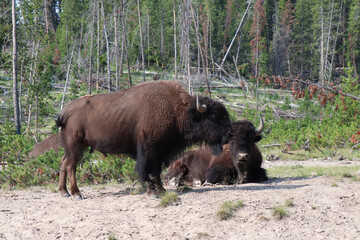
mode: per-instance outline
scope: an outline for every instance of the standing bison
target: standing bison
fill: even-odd
[[[190,95],[177,83],[173,81],[158,81],[143,83],[123,91],[81,97],[68,103],[57,119],[57,124],[61,129],[62,138],[65,150],[65,155],[61,164],[59,186],[60,193],[64,196],[70,196],[66,187],[66,177],[69,176],[71,194],[77,198],[82,198],[76,182],[76,167],[83,154],[83,149],[89,146],[103,153],[115,154],[126,153],[136,157],[136,168],[140,182],[148,182],[148,194],[158,194],[164,190],[160,177],[162,165],[168,166],[171,159],[183,151],[186,147],[196,143],[204,142],[211,146],[214,153],[221,154],[222,146],[227,140],[231,127],[228,114],[224,106],[220,103],[205,97],[195,97]]]
[[[262,156],[255,142],[261,141],[261,134],[264,125],[261,116],[260,118],[260,125],[256,130],[252,123],[247,120],[237,121],[232,123],[232,126],[234,133],[229,143],[224,146],[222,154],[218,156],[214,156],[208,147],[201,147],[187,152],[177,160],[170,165],[168,169],[167,180],[176,177],[177,179],[177,184],[182,185],[185,179],[199,179],[202,185],[206,182],[213,184],[218,183],[231,184],[235,182],[259,182],[268,180],[265,169],[261,168],[262,160]]]

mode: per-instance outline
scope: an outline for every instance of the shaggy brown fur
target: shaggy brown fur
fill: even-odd
[[[59,189],[62,195],[69,196],[66,187],[66,177],[69,176],[71,187],[71,194],[81,199],[80,191],[77,186],[75,176],[77,163],[81,159],[84,147],[90,146],[103,153],[117,154],[126,153],[136,156],[136,168],[140,181],[148,183],[148,192],[156,194],[164,190],[162,186],[160,176],[162,165],[168,166],[171,159],[180,153],[188,146],[202,141],[213,146],[213,150],[221,153],[221,148],[227,139],[228,134],[231,130],[228,113],[222,104],[206,97],[199,97],[201,105],[206,106],[206,112],[200,112],[196,106],[196,98],[190,95],[177,83],[173,81],[158,81],[143,83],[129,89],[117,92],[84,97],[74,100],[67,104],[58,118],[57,123],[60,127],[65,149],[65,157],[61,164]]]
[[[216,183],[231,184],[239,181],[242,182],[259,182],[268,180],[265,169],[261,168],[262,160],[261,154],[255,143],[261,140],[261,136],[256,136],[254,125],[250,122],[246,120],[234,122],[232,124],[234,135],[230,141],[230,143],[223,146],[223,152],[218,156],[214,156],[208,147],[201,147],[187,152],[177,160],[169,166],[166,178],[169,180],[174,177],[177,178],[176,183],[181,186],[185,180],[197,179],[201,181],[201,185],[206,182],[214,184]]]

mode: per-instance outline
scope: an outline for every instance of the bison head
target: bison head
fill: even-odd
[[[233,163],[238,173],[239,180],[242,181],[246,176],[247,166],[249,159],[253,158],[256,146],[255,143],[261,140],[261,133],[263,129],[264,125],[260,115],[260,124],[257,129],[251,122],[247,120],[237,121],[232,123],[233,135],[230,141],[230,152]]]
[[[228,113],[224,105],[207,97],[200,96],[198,97],[194,97],[187,111],[188,113],[188,121],[185,125],[185,138],[189,141],[193,143],[203,142],[211,147],[212,150],[215,155],[219,155],[222,151],[223,144],[227,143],[231,132],[231,126]]]

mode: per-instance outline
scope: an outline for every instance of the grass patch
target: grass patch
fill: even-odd
[[[288,154],[281,151],[281,147],[277,147],[267,148],[261,147],[262,144],[267,145],[261,141],[258,145],[260,150],[263,155],[264,156],[273,155],[278,157],[283,160],[289,159],[290,158],[293,160],[302,161],[300,160],[312,159],[316,158],[321,159],[327,158],[332,155],[332,158],[337,159],[341,156],[346,157],[344,158],[352,160],[359,159],[360,157],[360,151],[351,149],[352,148],[342,148],[336,149],[336,153],[334,156],[334,150],[331,151],[331,149],[322,148],[321,151],[314,149],[310,151],[306,151],[302,149],[296,150],[291,150],[291,155]]]
[[[286,208],[282,206],[276,206],[272,208],[273,216],[274,216],[279,220],[280,220],[288,216],[288,213]]]
[[[289,198],[291,199],[287,199],[285,203],[285,206],[288,207],[293,207],[294,206],[293,199]]]
[[[338,187],[339,186],[336,182],[332,182],[331,187]]]
[[[179,198],[177,193],[176,192],[166,191],[165,193],[160,196],[160,201],[161,199],[159,206],[164,207],[165,207],[177,201],[178,201]]]
[[[117,240],[116,235],[113,233],[109,235],[108,239],[111,240]]]
[[[244,206],[243,202],[240,200],[236,201],[238,202],[227,201],[222,204],[220,208],[216,214],[219,219],[222,220],[226,220],[233,216],[234,211],[238,209],[239,208]]]
[[[272,178],[277,177],[277,178],[296,177],[324,176],[327,176],[343,178],[351,178],[356,180],[360,177],[356,173],[360,171],[360,166],[343,166],[325,167],[315,166],[305,167],[301,165],[295,165],[293,166],[277,166],[271,167],[266,169],[268,176]]]

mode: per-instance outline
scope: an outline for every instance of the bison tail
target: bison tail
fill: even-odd
[[[60,114],[57,118],[56,121],[56,125],[59,127],[65,127],[67,118],[65,118],[64,114]]]

